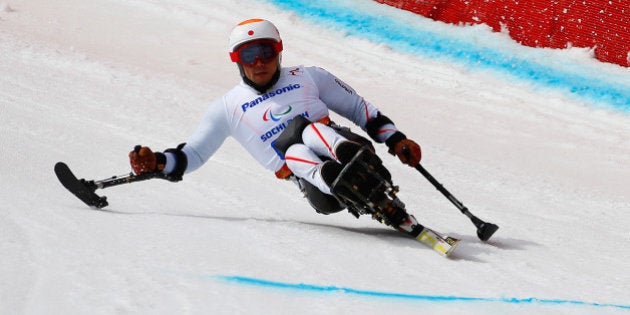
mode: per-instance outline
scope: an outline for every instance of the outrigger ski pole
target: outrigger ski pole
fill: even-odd
[[[55,164],[54,170],[57,177],[63,186],[90,207],[101,208],[106,207],[108,203],[105,196],[100,196],[95,193],[96,189],[102,189],[119,185],[124,184],[147,180],[154,178],[164,178],[164,174],[160,172],[156,172],[140,174],[138,175],[131,173],[125,175],[117,176],[101,180],[94,180],[78,179],[72,172],[66,164],[62,162],[59,162]]]
[[[488,222],[485,222],[474,215],[441,184],[423,167],[419,164],[414,167],[449,200],[465,215],[468,217],[477,228],[477,235],[482,241],[486,241],[500,228],[496,225]]]

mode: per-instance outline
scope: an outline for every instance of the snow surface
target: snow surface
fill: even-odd
[[[398,51],[383,43],[373,43],[350,31],[326,25],[326,20],[261,1],[141,0],[81,1],[14,0],[0,2],[0,141],[2,156],[0,202],[0,314],[276,314],[630,314],[630,118],[628,112],[546,84],[417,52]],[[253,16],[269,18],[279,26],[285,42],[284,64],[320,65],[338,75],[386,113],[407,134],[423,145],[423,165],[475,214],[502,227],[486,245],[476,238],[474,226],[419,174],[387,154],[384,145],[377,148],[401,189],[400,197],[422,223],[464,240],[452,259],[444,259],[426,247],[366,217],[358,220],[346,213],[326,216],[316,214],[290,182],[278,181],[230,138],[206,165],[177,184],[157,180],[98,191],[109,197],[110,206],[101,211],[88,209],[57,182],[52,167],[58,161],[66,161],[79,177],[101,179],[129,172],[127,153],[138,142],[161,150],[182,143],[194,129],[209,102],[233,86],[239,78],[226,53],[227,33],[236,22]],[[526,49],[482,28],[465,28],[415,18],[389,7],[368,5],[360,7],[449,34],[465,33],[472,40],[553,68],[569,63],[583,65],[577,68],[596,69],[599,77],[614,78],[621,87],[630,85],[629,69],[594,62],[584,50],[555,51]]]

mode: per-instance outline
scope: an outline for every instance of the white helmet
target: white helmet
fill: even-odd
[[[262,19],[248,19],[237,24],[232,31],[229,38],[229,51],[233,52],[241,45],[252,40],[265,39],[271,39],[280,44],[282,41],[278,30],[272,22]]]

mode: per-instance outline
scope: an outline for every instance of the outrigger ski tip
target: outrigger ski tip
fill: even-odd
[[[59,162],[55,164],[54,170],[57,177],[60,182],[64,187],[87,205],[91,207],[100,208],[106,207],[108,204],[106,196],[99,196],[94,192],[98,187],[94,181],[87,181],[84,179],[78,179],[72,172],[66,164],[62,162]]]
[[[99,209],[108,206],[107,198],[104,196],[100,196],[95,193],[96,189],[100,189],[155,178],[166,178],[161,172],[146,173],[138,175],[131,173],[125,175],[117,176],[101,180],[94,180],[78,179],[72,172],[66,164],[62,162],[57,162],[55,165],[54,170],[57,177],[64,187],[87,205]]]
[[[489,240],[490,238],[499,228],[497,225],[487,222],[483,222],[478,226],[477,230],[477,234],[478,238],[485,242]]]
[[[415,167],[428,181],[450,201],[461,211],[461,213],[467,216],[475,226],[477,229],[477,235],[480,240],[484,241],[488,241],[493,234],[499,229],[499,226],[495,224],[483,221],[471,213],[466,206],[465,206],[458,200],[440,183],[422,166],[418,163]]]

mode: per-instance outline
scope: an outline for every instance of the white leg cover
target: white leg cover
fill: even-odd
[[[322,163],[323,162],[310,148],[303,144],[292,144],[287,150],[285,156],[285,160],[288,167],[296,176],[305,179],[326,194],[331,194],[330,188],[326,184],[322,178],[319,170]]]
[[[322,161],[319,156],[322,156],[337,160],[334,150],[339,143],[348,140],[335,132],[332,128],[320,123],[312,123],[305,128],[302,134],[302,139],[305,144],[294,144],[289,147],[286,152],[285,157],[288,168],[298,177],[303,178],[327,194],[331,194],[330,187],[328,187],[321,176],[320,169]]]
[[[334,151],[336,147],[340,142],[347,141],[347,139],[335,132],[335,130],[321,123],[312,123],[303,130],[302,138],[305,145],[313,150],[317,155],[331,158],[338,161]]]

